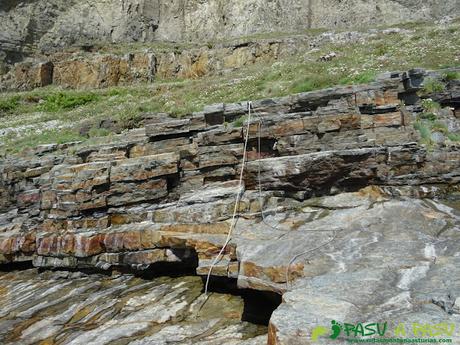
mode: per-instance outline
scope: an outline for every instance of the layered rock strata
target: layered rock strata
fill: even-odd
[[[416,95],[409,75],[395,73],[373,84],[343,87],[252,102],[253,113],[249,127],[248,162],[245,168],[243,190],[238,190],[238,177],[241,165],[246,127],[239,127],[239,118],[247,113],[248,103],[216,104],[182,119],[171,118],[166,113],[145,116],[144,127],[115,137],[112,143],[84,146],[75,143],[41,146],[21,156],[10,157],[2,161],[0,186],[1,204],[0,261],[4,263],[30,261],[38,268],[97,268],[105,270],[127,267],[139,270],[172,262],[196,265],[196,273],[205,276],[226,239],[237,194],[242,193],[237,224],[232,239],[211,274],[236,279],[239,287],[283,293],[283,303],[271,318],[268,344],[310,344],[311,328],[332,319],[419,318],[425,322],[440,320],[456,321],[459,317],[456,302],[460,289],[454,277],[458,276],[459,215],[455,208],[429,199],[458,193],[460,174],[460,149],[454,144],[430,150],[418,144],[418,135],[411,124],[421,108],[410,104]],[[444,105],[451,105],[458,97],[458,85],[453,81],[444,93],[437,95]],[[451,120],[457,121],[452,111]]]
[[[0,295],[2,299],[2,307],[0,315],[0,340],[3,345],[19,344],[56,343],[78,345],[88,344],[103,345],[114,343],[121,343],[133,345],[165,345],[172,342],[182,345],[200,344],[205,345],[215,345],[223,343],[235,345],[263,345],[266,337],[260,334],[266,331],[264,326],[258,326],[241,321],[244,305],[241,297],[214,293],[204,306],[201,291],[201,281],[198,277],[166,278],[159,278],[154,281],[148,281],[129,275],[106,276],[102,275],[88,275],[77,272],[44,272],[38,275],[35,269],[25,271],[5,273],[0,273]]]
[[[302,56],[307,61],[312,61],[316,49],[333,44],[357,44],[387,37],[391,40],[395,34],[410,38],[417,35],[414,30],[396,28],[388,29],[381,28],[364,31],[346,31],[284,35],[277,38],[249,37],[223,41],[219,43],[181,44],[167,44],[157,43],[140,45],[115,45],[103,46],[95,44],[69,48],[59,52],[35,53],[26,59],[17,61],[0,72],[0,90],[28,90],[49,85],[59,86],[65,88],[100,88],[152,82],[156,79],[193,78],[234,73],[238,69],[256,64],[271,64],[277,61],[284,62],[295,56]]]

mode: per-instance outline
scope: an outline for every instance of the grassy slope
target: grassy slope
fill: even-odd
[[[421,67],[431,69],[460,66],[460,19],[445,27],[418,23],[399,26],[415,30],[412,34],[379,34],[365,42],[352,44],[331,43],[309,53],[276,62],[271,65],[255,65],[244,68],[227,75],[190,80],[158,80],[151,84],[112,88],[101,90],[79,91],[61,90],[55,87],[47,87],[28,92],[0,94],[0,154],[16,152],[24,148],[44,143],[84,140],[77,132],[83,121],[95,121],[110,117],[121,121],[127,127],[132,126],[142,112],[167,112],[181,116],[200,110],[204,105],[219,102],[229,102],[278,96],[318,89],[340,84],[365,83],[373,80],[378,73],[386,71],[405,70],[415,67]],[[318,61],[318,57],[332,51],[336,52],[339,57],[327,63]],[[108,134],[94,129],[90,135],[98,136]]]

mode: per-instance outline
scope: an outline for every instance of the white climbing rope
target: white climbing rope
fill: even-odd
[[[244,169],[246,164],[247,154],[247,149],[249,137],[249,133],[251,120],[251,114],[252,102],[248,102],[248,116],[244,146],[243,153],[243,157],[240,174],[237,194],[234,206],[234,209],[231,222],[229,231],[225,242],[222,248],[215,259],[213,261],[207,275],[205,287],[205,295],[208,296],[208,289],[210,278],[212,271],[215,266],[220,260],[222,254],[223,254],[231,239],[232,234],[236,224],[239,205],[243,191],[243,185]]]
[[[275,230],[283,230],[287,232],[279,237],[278,236],[278,240],[282,237],[290,231],[288,230],[279,228],[279,225],[273,225],[269,224],[265,218],[264,211],[264,205],[262,193],[261,178],[261,129],[263,122],[262,118],[258,113],[254,112],[254,116],[258,118],[258,180],[258,187],[260,210],[262,221],[266,225]],[[302,232],[333,232],[333,236],[329,240],[322,244],[316,247],[300,253],[294,256],[290,261],[286,268],[285,276],[286,282],[286,290],[289,290],[290,270],[291,267],[297,259],[310,253],[312,253],[328,245],[333,242],[337,238],[338,234],[342,229],[327,230],[321,229],[306,229]],[[276,139],[276,138],[272,135]]]
[[[243,157],[239,179],[238,189],[235,202],[230,228],[223,246],[216,257],[213,261],[209,269],[206,280],[205,289],[205,299],[201,307],[205,304],[208,297],[209,284],[212,271],[221,258],[229,243],[236,225],[239,206],[243,192],[243,183],[244,171],[247,159],[247,150],[249,138],[249,132],[251,123],[252,109],[252,102],[248,102],[248,115],[245,138],[244,142]],[[259,114],[254,113],[258,120],[258,146],[257,151],[258,155],[258,191],[261,217],[264,224],[275,230],[285,230],[287,234],[289,230],[279,228],[279,225],[272,225],[265,219],[263,198],[262,194],[261,177],[261,129],[263,121]],[[326,246],[331,243],[337,238],[338,234],[342,229],[327,230],[323,229],[307,229],[303,232],[333,232],[333,236],[326,242],[316,247],[295,255],[290,261],[286,268],[286,290],[289,290],[290,268],[297,259],[310,253],[312,253]],[[284,234],[279,237],[280,238],[286,234]]]
[[[290,268],[294,263],[297,259],[308,254],[316,251],[326,246],[334,241],[337,237],[337,232],[341,231],[343,229],[339,229],[337,230],[326,230],[329,231],[333,231],[333,235],[331,239],[324,243],[316,247],[303,252],[296,255],[291,259],[286,269],[286,273],[285,277],[286,281],[286,291],[290,290],[289,289],[289,287],[290,275],[289,277],[290,272]],[[315,231],[313,230],[306,230],[309,231]]]

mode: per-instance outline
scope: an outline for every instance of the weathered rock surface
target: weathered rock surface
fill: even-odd
[[[6,0],[0,7],[0,90],[12,89],[25,90],[52,84],[65,87],[80,88],[105,87],[150,82],[156,78],[195,78],[207,75],[220,75],[241,67],[258,63],[270,63],[299,54],[309,54],[313,49],[329,43],[355,43],[396,33],[411,37],[413,31],[399,28],[362,30],[356,28],[368,24],[393,24],[422,19],[429,20],[444,16],[444,22],[452,21],[454,17],[460,15],[458,0],[431,2],[416,0],[392,1],[346,1],[332,0],[320,2],[311,0],[256,1],[246,2],[240,0],[227,3],[220,0],[202,3],[198,1],[171,3],[166,1],[126,0],[103,0],[88,2],[68,1],[64,4],[62,0],[21,2]],[[333,29],[337,27],[345,27],[354,31],[317,33],[304,30],[319,27]],[[266,37],[254,33],[270,33]]]
[[[299,260],[302,265],[301,273],[306,279],[296,279],[291,285],[290,291],[283,296],[283,304],[272,314],[269,344],[310,344],[312,329],[321,324],[329,328],[331,320],[345,320],[350,323],[391,321],[392,331],[395,324],[402,323],[437,324],[443,322],[459,324],[460,315],[450,311],[459,292],[458,250],[460,223],[459,212],[436,202],[415,200],[373,199],[374,195],[351,196],[344,194],[338,199],[334,197],[326,201],[329,208],[335,203],[338,208],[342,202],[356,202],[361,199],[362,205],[333,211],[325,217],[306,224],[308,228],[329,230],[329,232],[316,234],[304,233],[312,248],[333,238],[332,242],[320,250],[309,253]],[[284,237],[286,244],[283,249],[295,254],[310,249],[300,245],[301,240],[288,241],[289,233]],[[460,334],[456,331],[453,338],[458,341]],[[321,343],[328,344],[330,340],[326,338]],[[302,233],[302,225],[297,232]]]
[[[97,88],[151,82],[156,78],[195,78],[207,75],[226,73],[242,67],[260,62],[273,62],[296,51],[304,51],[307,46],[308,37],[298,37],[294,39],[283,39],[251,41],[243,43],[231,43],[214,47],[205,46],[198,48],[177,48],[165,51],[154,47],[143,51],[135,51],[122,56],[108,53],[72,51],[49,54],[36,54],[32,57],[12,65],[9,72],[0,74],[0,90],[14,89],[19,90],[27,90],[51,84],[64,87],[75,88]]]
[[[439,18],[443,16],[459,14],[459,5],[457,0],[449,0],[441,2],[405,0],[367,1],[369,2],[331,0],[320,2],[305,0],[274,1],[270,2],[255,0],[249,2],[240,0],[230,2],[220,1],[206,2],[194,1],[173,3],[161,0],[152,1],[138,0],[102,0],[90,2],[68,1],[64,2],[60,0],[23,2],[8,0],[2,2],[0,10],[1,34],[0,39],[3,49],[9,52],[26,52],[35,47],[42,49],[65,46],[76,43],[85,44],[93,42],[131,42],[159,40],[174,41],[203,41],[219,38],[237,37],[262,32],[292,32],[308,28],[329,27],[342,27],[396,23],[414,20]]]
[[[457,203],[450,206],[438,199],[447,198],[458,202],[460,171],[460,148],[454,144],[429,149],[417,143],[418,135],[412,125],[420,107],[400,105],[399,99],[417,94],[397,73],[390,77],[368,85],[336,88],[253,102],[253,117],[249,123],[248,162],[245,167],[243,189],[238,188],[246,127],[236,127],[234,121],[247,112],[248,103],[212,105],[186,118],[175,119],[163,114],[150,114],[145,121],[145,127],[113,137],[113,143],[81,147],[76,144],[42,146],[18,156],[7,157],[0,165],[0,263],[31,261],[35,267],[48,268],[119,270],[128,268],[143,271],[173,264],[195,269],[198,275],[205,276],[226,240],[237,195],[241,195],[236,226],[229,244],[212,272],[213,276],[237,279],[238,287],[283,293],[284,302],[271,318],[268,344],[310,344],[312,327],[335,319],[343,322],[396,318],[413,322],[435,323],[439,320],[458,322],[457,301],[460,291],[457,281],[460,222]],[[441,96],[445,105],[455,105],[455,98]],[[182,332],[172,330],[181,342]]]
[[[2,307],[0,311],[0,340],[2,344],[23,344],[52,343],[105,345],[120,341],[126,344],[167,344],[171,342],[184,345],[199,344],[208,345],[225,343],[237,345],[261,345],[265,343],[265,336],[257,336],[265,331],[263,326],[257,326],[240,321],[243,310],[243,302],[241,298],[220,294],[212,294],[203,306],[202,281],[195,277],[170,279],[164,278],[148,281],[129,275],[121,275],[110,277],[98,275],[87,276],[79,273],[61,272],[47,272],[39,274],[34,269],[20,272],[0,273],[0,295],[2,299]]]

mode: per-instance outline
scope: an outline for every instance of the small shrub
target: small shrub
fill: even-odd
[[[423,99],[422,102],[422,108],[423,108],[425,112],[433,112],[440,109],[441,108],[440,104],[436,102],[429,98],[427,99]]]
[[[458,133],[448,133],[447,136],[449,139],[450,140],[456,142],[460,142],[460,134]]]
[[[39,105],[39,109],[43,111],[56,112],[60,110],[71,109],[87,104],[94,101],[98,99],[97,95],[92,93],[76,94],[70,94],[59,92],[59,93],[47,96],[45,98],[43,103]]]
[[[438,92],[441,92],[445,90],[445,85],[439,81],[433,78],[427,78],[424,82],[423,88],[422,91],[425,94],[430,94]]]
[[[437,121],[432,124],[431,129],[433,131],[440,132],[444,134],[446,134],[448,133],[448,129],[446,125],[444,123]]]
[[[14,96],[3,100],[0,100],[0,112],[5,112],[5,113],[14,111],[19,105],[20,96]]]
[[[110,96],[108,97],[124,95],[126,94],[126,91],[118,88],[113,88],[109,90],[108,89],[107,96]]]
[[[419,119],[424,120],[426,120],[432,122],[436,120],[437,118],[436,114],[435,114],[431,112],[424,112],[419,115]]]
[[[419,131],[421,138],[420,142],[423,144],[425,144],[429,147],[431,147],[433,144],[431,137],[431,131],[430,127],[426,124],[422,122],[419,121],[414,124],[414,128]]]
[[[141,123],[143,119],[140,113],[135,111],[131,111],[127,111],[122,113],[118,117],[121,128],[126,129],[130,129],[138,127]]]
[[[375,46],[374,51],[377,56],[383,56],[388,53],[389,49],[389,47],[387,43],[383,42],[380,42]]]
[[[247,119],[247,116],[245,115],[243,116],[242,116],[234,120],[232,124],[234,128],[235,127],[242,127]]]
[[[109,130],[104,128],[99,128],[93,127],[89,130],[88,134],[90,138],[108,136],[113,133]]]

